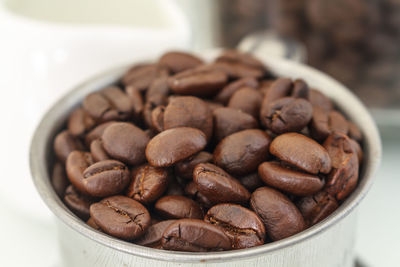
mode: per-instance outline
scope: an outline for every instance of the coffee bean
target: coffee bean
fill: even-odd
[[[271,139],[267,134],[260,130],[256,129],[249,129],[232,134],[224,138],[217,146],[213,154],[215,163],[233,175],[244,175],[256,171],[259,164],[267,159],[269,155],[268,150]]]
[[[361,147],[359,143],[355,140],[354,139],[350,139],[351,144],[352,144],[355,151],[357,155],[359,164],[361,164],[363,160],[363,152]]]
[[[264,97],[262,104],[262,109],[266,107],[269,103],[278,99],[289,95],[292,89],[293,85],[292,80],[288,78],[280,78],[276,80],[275,80],[266,91]],[[261,113],[265,113],[262,110]]]
[[[331,168],[331,160],[326,149],[312,139],[297,133],[286,133],[281,135],[280,135],[273,140],[270,146],[270,153],[272,154],[281,160],[304,171],[314,174],[322,173],[326,174],[330,172]]]
[[[146,91],[145,98],[146,101],[150,101],[152,98],[167,97],[169,93],[168,80],[168,76],[162,76],[157,78],[151,83],[151,84],[148,90]],[[163,104],[165,103],[158,103],[158,105]]]
[[[102,122],[114,120],[124,120],[130,117],[132,112],[132,108],[130,100],[126,94],[116,86],[112,86],[104,89],[98,92],[92,93],[86,96],[83,102],[83,106],[86,112],[97,121]]]
[[[66,163],[66,170],[69,181],[74,185],[74,187],[82,193],[87,195],[88,193],[83,183],[84,179],[83,172],[90,166],[94,163],[94,161],[90,153],[86,152],[78,151],[72,151],[68,157]]]
[[[105,197],[118,194],[126,188],[130,181],[130,174],[128,168],[122,163],[118,161],[114,160],[104,160],[93,164],[86,169],[83,173],[84,180],[82,182],[85,189],[88,194],[95,197]]]
[[[145,123],[148,127],[153,128],[153,121],[152,112],[158,107],[167,103],[167,97],[163,95],[159,94],[155,94],[157,95],[154,95],[147,100],[144,106],[143,115],[143,119]]]
[[[90,147],[91,143],[95,140],[101,138],[101,137],[103,133],[106,128],[116,122],[114,121],[109,121],[111,122],[106,122],[101,124],[97,126],[87,134],[86,133],[85,139],[85,143],[87,147]]]
[[[270,186],[281,190],[288,193],[298,196],[307,196],[315,193],[321,190],[324,185],[324,181],[317,176],[301,172],[284,167],[278,162],[265,162],[258,166],[258,172],[260,177],[264,183]]]
[[[149,88],[153,81],[159,77],[168,76],[168,70],[165,66],[158,64],[143,64],[141,65],[135,66],[128,70],[122,79],[123,84],[126,86],[131,86],[135,87],[138,91],[143,91]]]
[[[164,232],[162,238],[162,249],[171,250],[194,252],[221,251],[231,249],[231,244],[230,240],[219,227],[213,225],[197,219],[181,219],[171,224]]]
[[[207,100],[205,101],[208,106],[208,107],[212,114],[214,111],[215,110],[219,108],[223,108],[224,106],[220,103],[212,101]]]
[[[80,218],[85,221],[90,217],[90,213],[89,211],[90,205],[96,201],[94,198],[81,194],[73,185],[69,185],[66,190],[64,196],[64,202],[73,213]]]
[[[336,111],[331,111],[329,114],[329,123],[330,131],[332,132],[334,131],[341,132],[347,135],[349,128],[348,129],[349,126],[347,121],[342,114]]]
[[[253,191],[259,187],[263,186],[263,183],[259,176],[257,172],[255,172],[239,178],[240,183],[248,190],[251,192]]]
[[[195,154],[203,149],[206,145],[206,137],[204,133],[197,129],[186,127],[179,127],[166,130],[151,139],[146,148],[146,157],[150,165],[157,167],[165,167],[170,166]]]
[[[265,234],[265,228],[263,223],[259,217],[253,212],[239,205],[233,204],[219,204],[209,209],[205,217],[205,221],[222,228],[225,234],[231,239],[232,247],[234,249],[248,248],[264,244]]]
[[[168,68],[172,73],[176,73],[191,69],[203,64],[203,61],[199,58],[193,55],[188,53],[182,52],[172,51],[174,52],[170,52],[166,53],[160,58],[159,63],[168,67]]]
[[[184,190],[185,194],[194,200],[198,203],[203,207],[210,208],[213,204],[211,201],[200,192],[198,190],[197,186],[195,182],[191,181],[185,186]]]
[[[150,226],[147,230],[143,236],[136,240],[135,239],[135,244],[136,244],[149,247],[156,248],[160,247],[161,245],[162,236],[164,232],[172,223],[176,222],[176,220],[164,220],[166,221],[161,221]]]
[[[132,106],[132,110],[133,118],[137,121],[139,121],[141,117],[144,108],[144,104],[142,96],[137,88],[133,86],[127,86],[125,89],[127,95],[130,100],[131,106]]]
[[[178,162],[175,166],[175,174],[182,178],[191,180],[193,177],[193,171],[196,165],[200,163],[207,163],[212,161],[213,157],[213,155],[207,152],[203,151],[200,152],[185,160]]]
[[[251,196],[250,203],[251,207],[261,219],[265,225],[266,232],[270,238],[274,241],[280,240],[300,232],[306,228],[306,225],[302,216],[302,215],[293,203],[284,195],[278,191],[267,187],[262,187],[255,190]]]
[[[199,219],[203,218],[203,213],[199,205],[193,200],[183,196],[164,196],[157,201],[154,206],[156,212],[163,217],[169,219],[177,219],[186,218]]]
[[[266,70],[264,65],[261,61],[254,57],[249,53],[246,53],[235,50],[225,50],[221,55],[217,57],[216,62],[233,62],[242,64],[250,67],[255,68],[262,70]]]
[[[259,84],[257,80],[255,78],[251,77],[246,77],[248,78],[243,78],[232,82],[225,86],[214,98],[214,100],[221,103],[225,105],[228,104],[229,99],[230,99],[235,92],[244,87],[248,87],[256,89],[257,88]]]
[[[93,141],[92,142],[90,145],[90,152],[95,162],[111,159],[107,153],[104,149],[103,147],[103,143],[101,139],[97,139]]]
[[[356,141],[360,143],[362,140],[362,134],[358,127],[353,123],[352,122],[348,122],[348,136]]]
[[[170,177],[170,170],[163,168],[157,168],[146,164],[135,168],[132,171],[132,181],[127,190],[126,193],[127,196],[136,200],[144,204],[148,204],[153,202],[159,198],[166,191]]]
[[[54,189],[58,196],[62,199],[64,195],[66,189],[69,184],[69,182],[67,178],[63,164],[57,161],[54,165],[51,178],[51,182]]]
[[[120,123],[115,123],[105,129],[102,138],[103,142],[103,146],[107,153],[113,158],[121,161],[128,164],[132,165],[136,165],[141,164],[145,162],[145,157],[144,155],[145,149],[149,141],[149,138],[144,131],[132,124],[128,123],[118,122]]]
[[[176,195],[183,196],[184,194],[184,189],[181,184],[177,181],[176,177],[172,176],[170,179],[167,190],[166,189],[165,195],[170,196]]]
[[[239,181],[234,178],[220,168],[212,164],[208,163],[199,163],[195,168],[193,172],[193,180],[196,184],[199,192],[212,202],[215,203],[231,202],[240,203],[246,203],[250,197],[250,194],[245,187],[242,186]]]
[[[332,161],[332,171],[328,174],[325,188],[326,192],[335,197],[337,200],[341,200],[347,197],[355,188],[357,184],[359,171],[359,166],[357,153],[349,138],[344,134],[340,132],[334,132],[325,140],[324,145]]]
[[[75,150],[83,150],[83,146],[79,139],[78,139],[73,136],[67,131],[66,130],[61,132],[55,137],[53,145],[54,151],[58,159],[63,163],[65,163],[70,153]]]
[[[302,130],[310,121],[312,117],[312,112],[313,110],[311,105],[308,101],[301,98],[284,97],[277,100],[270,102],[268,106],[263,111],[266,113],[261,113],[261,119],[266,127],[272,131],[277,134],[281,134],[287,132],[293,132]]]
[[[300,79],[296,79],[293,84],[293,88],[291,94],[292,97],[298,98],[302,98],[308,100],[309,98],[310,92],[309,88],[307,84],[304,80]]]
[[[309,226],[311,226],[321,221],[331,214],[334,211],[338,208],[338,204],[334,197],[328,194],[324,191],[320,191],[314,195],[304,197],[297,201],[296,204],[306,221]]]
[[[219,142],[224,138],[232,134],[243,130],[250,129],[258,128],[258,122],[254,117],[249,114],[233,108],[226,108],[225,107],[214,110],[213,114],[214,118],[214,135],[215,139]]]
[[[123,196],[113,196],[104,199],[97,203],[92,204],[90,207],[90,215],[98,226],[106,233],[112,236],[126,240],[133,240],[143,235],[150,225],[150,214],[144,206],[138,202],[130,198]]]
[[[151,115],[151,128],[157,132],[162,132],[164,129],[164,117],[165,107],[163,106],[157,106],[156,108],[152,110]]]
[[[218,71],[223,73],[229,77],[231,79],[238,79],[242,78],[251,77],[257,79],[263,77],[265,73],[262,69],[256,68],[237,62],[231,61],[233,62],[225,61],[218,61],[207,66],[207,69],[209,69],[213,71]]]
[[[73,111],[69,117],[68,122],[68,129],[69,133],[75,136],[81,137],[95,126],[95,122],[93,118],[82,108],[78,108]]]
[[[101,231],[101,229],[94,221],[94,219],[90,217],[87,221],[86,223],[90,226],[96,230]]]
[[[338,131],[347,134],[349,129],[349,125],[346,119],[340,113],[336,111],[332,111],[328,112],[321,108],[317,107],[313,113],[313,117],[310,126],[311,131],[313,138],[314,138],[320,141],[324,141],[331,132]]]
[[[207,69],[201,68],[196,68],[194,69],[190,69],[179,73],[173,76],[168,79],[168,84],[171,89],[174,93],[179,94],[199,96],[211,96],[217,93],[227,82],[227,77],[225,73],[221,71],[215,71]]]
[[[261,103],[262,101],[262,94],[257,90],[253,88],[248,87],[244,87],[235,92],[230,99],[228,105],[228,107],[240,110],[251,115],[255,118],[259,117]]]
[[[331,100],[319,91],[315,89],[310,89],[309,98],[311,104],[315,107],[317,106],[329,112],[329,111],[333,110],[333,104]]]

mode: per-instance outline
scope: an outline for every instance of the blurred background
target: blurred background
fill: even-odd
[[[306,63],[327,73],[343,83],[362,99],[375,118],[382,136],[384,153],[382,163],[375,185],[359,209],[359,219],[357,235],[356,252],[363,266],[399,266],[398,257],[400,234],[399,222],[400,186],[398,159],[400,147],[400,0],[201,0],[113,0],[0,0],[0,109],[3,119],[0,142],[3,152],[0,157],[3,172],[0,179],[0,210],[2,214],[0,224],[1,250],[0,266],[59,266],[56,235],[52,216],[38,196],[30,179],[28,156],[30,138],[41,116],[51,104],[69,89],[95,74],[118,65],[147,58],[155,58],[167,50],[178,49],[201,51],[218,47],[237,47],[257,53],[267,53],[272,56],[285,57]]]

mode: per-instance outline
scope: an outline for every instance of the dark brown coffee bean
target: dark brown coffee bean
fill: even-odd
[[[132,124],[120,122],[121,123],[115,123],[110,126],[106,128],[102,136],[103,146],[107,153],[113,158],[121,161],[128,164],[132,165],[136,165],[141,164],[145,162],[145,154],[144,156],[145,149],[150,139],[149,138],[144,131]]]
[[[126,195],[144,204],[148,204],[153,202],[159,198],[166,191],[170,177],[170,173],[168,169],[162,168],[157,168],[146,164],[135,168],[132,171],[132,181],[127,190]]]
[[[258,170],[259,175],[265,184],[291,194],[298,196],[307,196],[315,193],[321,190],[324,185],[324,181],[317,176],[301,172],[284,167],[278,162],[265,162],[259,165]]]
[[[125,89],[127,95],[130,100],[131,106],[132,106],[132,110],[133,118],[137,121],[139,121],[141,117],[144,107],[144,102],[142,96],[137,88],[133,86],[127,86]]]
[[[202,193],[198,191],[196,183],[195,183],[192,181],[185,186],[184,190],[185,194],[189,196],[203,207],[210,208],[213,204],[212,202],[205,197]]]
[[[79,139],[78,139],[73,136],[67,131],[66,130],[61,132],[55,137],[53,146],[54,150],[55,153],[58,159],[63,163],[65,163],[70,153],[75,150],[83,150],[83,146]]]
[[[126,86],[134,86],[137,90],[142,91],[148,89],[152,82],[159,77],[168,76],[168,72],[167,67],[159,64],[144,64],[135,66],[128,70],[122,79],[123,84]]]
[[[219,62],[235,62],[240,63],[246,65],[250,67],[257,68],[262,70],[266,69],[263,63],[259,60],[249,53],[245,53],[237,50],[225,50],[225,51],[221,53],[221,55],[217,57],[216,61]]]
[[[262,105],[263,107],[271,102],[283,97],[288,96],[290,93],[292,89],[293,85],[292,80],[288,78],[279,78],[271,83],[270,87],[266,90],[263,101]]]
[[[329,123],[330,131],[332,132],[334,131],[341,132],[347,135],[349,128],[349,126],[347,121],[342,114],[337,111],[331,111],[329,114]]]
[[[263,96],[263,98],[264,98],[267,92],[270,88],[272,84],[277,80],[274,79],[270,79],[272,80],[262,80],[259,85],[258,89]]]
[[[67,206],[74,214],[80,218],[85,221],[90,217],[90,213],[89,211],[90,205],[96,201],[94,198],[84,195],[81,194],[73,185],[69,185],[66,190],[64,196],[64,202]]]
[[[214,111],[215,110],[219,108],[223,108],[224,106],[220,103],[212,101],[207,101],[206,99],[205,103],[209,106],[208,107],[212,114]]]
[[[349,125],[346,119],[340,113],[336,111],[332,111],[328,112],[323,109],[319,107],[315,107],[315,112],[314,110],[310,126],[312,136],[316,139],[320,141],[324,141],[328,136],[330,134],[334,131],[338,131],[347,134],[349,129]]]
[[[157,201],[154,206],[155,211],[160,215],[165,218],[170,219],[177,219],[186,218],[199,219],[203,218],[203,213],[199,205],[193,200],[183,196],[164,196]]]
[[[306,221],[309,226],[311,226],[321,221],[331,214],[334,211],[338,208],[338,204],[334,197],[331,196],[324,191],[321,191],[312,196],[304,197],[297,201],[296,204]]]
[[[246,203],[250,197],[250,194],[245,187],[242,186],[239,181],[234,178],[220,168],[212,164],[208,163],[199,163],[195,168],[193,172],[193,180],[196,184],[199,191],[203,195],[213,203],[233,202],[240,203]]]
[[[232,134],[243,130],[250,129],[258,128],[258,122],[254,117],[249,114],[233,108],[219,108],[214,110],[213,114],[214,118],[214,134],[215,140],[219,142],[224,138]]]
[[[116,122],[112,121],[109,121],[111,122],[106,122],[101,124],[97,126],[92,130],[85,136],[85,143],[87,147],[90,147],[91,143],[95,140],[101,138],[102,135],[105,129],[112,124]]]
[[[154,80],[151,84],[148,90],[146,91],[145,98],[146,101],[151,101],[153,97],[154,99],[157,98],[167,97],[169,93],[168,80],[168,76],[161,76]],[[155,103],[158,105],[165,104],[163,103]]]
[[[214,71],[219,71],[224,73],[231,79],[239,79],[247,77],[251,77],[257,79],[263,77],[265,73],[262,69],[256,68],[237,62],[220,61],[211,64],[206,67]]]
[[[174,51],[166,53],[160,58],[159,63],[168,67],[168,68],[172,73],[176,73],[191,69],[203,64],[203,61],[199,58],[191,54],[183,52]]]
[[[213,155],[207,152],[203,151],[200,152],[185,160],[177,163],[175,166],[175,174],[185,179],[190,179],[190,181],[193,177],[193,171],[196,165],[200,163],[207,163],[212,161],[213,159]]]
[[[97,203],[90,205],[90,215],[98,226],[106,233],[112,236],[126,240],[133,240],[143,235],[147,230],[150,225],[150,214],[144,206],[138,202],[130,198],[123,196],[113,196],[104,199]]]
[[[101,228],[94,222],[93,218],[90,217],[87,221],[86,224],[90,226],[96,230],[101,231]]]
[[[165,220],[151,225],[147,230],[143,236],[136,240],[135,239],[135,244],[136,244],[148,247],[157,248],[161,246],[161,242],[162,236],[167,227],[168,227],[177,220]]]
[[[225,105],[228,104],[229,99],[230,99],[235,92],[244,87],[248,87],[256,89],[257,88],[259,84],[257,80],[253,77],[246,77],[241,79],[240,79],[230,83],[223,88],[214,98],[214,100],[221,103]]]
[[[259,117],[261,103],[262,101],[262,94],[257,90],[253,88],[247,87],[243,87],[245,88],[240,89],[233,94],[229,101],[228,106],[228,107],[240,110],[251,115],[255,118]]]
[[[95,126],[95,122],[93,118],[82,108],[76,108],[70,115],[68,121],[68,131],[74,136],[76,136],[81,137]]]
[[[239,178],[240,183],[248,190],[251,192],[258,188],[259,187],[263,186],[263,183],[259,176],[257,172],[255,172]]]
[[[69,183],[63,164],[57,161],[54,165],[53,168],[51,180],[52,185],[54,189],[58,196],[62,199],[64,196],[65,191]]]
[[[232,247],[234,249],[248,248],[264,244],[265,234],[265,228],[263,223],[255,213],[239,205],[233,204],[219,204],[209,209],[204,219],[207,222],[222,228],[225,234],[231,239]]]
[[[165,110],[163,118],[163,123],[164,129],[169,129],[179,127],[187,127],[196,128],[204,132],[207,137],[207,141],[211,139],[213,128],[213,121],[212,114],[206,103],[202,100],[196,97],[188,96],[180,96],[170,99],[169,103]]]
[[[157,132],[162,132],[164,129],[164,117],[165,107],[163,106],[159,106],[154,109],[153,110],[151,114],[151,127]]]
[[[130,174],[128,168],[121,162],[114,160],[103,160],[105,161],[100,161],[88,167],[83,173],[84,180],[83,181],[83,185],[85,189],[88,194],[94,197],[105,197],[118,194],[124,190],[130,181]]]
[[[111,159],[107,153],[104,149],[103,147],[103,143],[101,139],[95,139],[90,145],[90,152],[95,162]]]
[[[186,127],[179,127],[166,130],[151,139],[146,148],[146,157],[150,165],[157,167],[165,167],[170,166],[195,154],[203,149],[207,145],[205,133],[197,129]]]
[[[314,107],[317,106],[329,112],[329,111],[333,110],[333,104],[330,99],[316,89],[310,89],[310,93],[309,98],[310,102]]]
[[[92,94],[87,95],[83,102],[83,106],[86,112],[97,121],[102,122],[114,120],[124,120],[130,117],[132,112],[132,108],[130,100],[126,94],[116,86],[112,86],[104,89],[98,92],[90,93]]]
[[[256,129],[249,129],[232,134],[226,137],[219,143],[214,151],[214,162],[228,172],[234,175],[244,175],[256,171],[259,164],[267,159],[269,155],[268,151],[271,138],[263,131]]]
[[[170,196],[176,195],[183,196],[184,194],[184,189],[182,185],[178,182],[175,176],[171,176],[170,179],[167,190],[166,189],[165,195]]]
[[[67,159],[66,164],[66,170],[69,181],[73,184],[75,188],[84,194],[89,194],[86,190],[86,188],[83,183],[84,178],[83,175],[84,170],[94,163],[94,161],[90,153],[86,152],[78,151],[74,151],[72,152],[71,152]]]
[[[265,225],[266,231],[269,237],[274,241],[280,240],[300,232],[306,228],[306,225],[302,216],[302,215],[296,207],[285,195],[274,189],[266,187],[262,187],[253,192],[250,202],[251,207],[261,219]]]
[[[297,133],[285,133],[275,138],[270,145],[270,153],[277,157],[281,160],[289,164],[312,174],[324,173],[325,174],[329,173],[331,169],[331,160],[326,149],[312,139]]]
[[[293,84],[293,88],[291,94],[292,97],[298,98],[302,98],[308,100],[309,98],[310,92],[309,88],[307,84],[304,80],[300,79],[296,79]]]
[[[293,132],[302,130],[310,121],[312,117],[312,112],[313,110],[311,104],[307,100],[300,98],[288,97],[284,97],[277,100],[270,102],[269,106],[263,110],[266,113],[261,113],[261,119],[266,127],[272,131],[277,134],[281,134],[287,132]]]
[[[348,136],[356,141],[360,143],[362,140],[362,134],[358,127],[353,123],[352,122],[348,122]]]
[[[230,240],[219,227],[213,225],[197,219],[181,219],[172,224],[164,231],[162,239],[162,245],[163,249],[170,250],[194,252],[221,251],[231,249],[231,244]]]
[[[344,134],[340,132],[334,132],[325,140],[324,145],[332,161],[332,171],[328,175],[325,188],[326,192],[333,196],[338,200],[343,200],[355,189],[358,180],[359,168],[358,157],[354,147],[349,138]]]
[[[154,95],[147,100],[144,106],[143,115],[143,119],[147,126],[151,128],[153,128],[152,112],[158,107],[163,105],[167,104],[167,97],[163,95],[159,94],[155,94],[157,95]]]

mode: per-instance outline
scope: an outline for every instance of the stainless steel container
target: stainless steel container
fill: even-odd
[[[292,61],[258,55],[272,71],[279,75],[295,78],[301,77],[307,81],[311,86],[319,89],[331,98],[350,120],[356,123],[363,133],[364,139],[364,161],[360,176],[359,185],[346,201],[330,216],[316,225],[300,233],[286,239],[250,249],[223,252],[203,253],[192,253],[165,251],[138,246],[109,236],[94,230],[72,214],[55,193],[50,182],[50,171],[53,160],[52,141],[56,133],[64,126],[68,113],[89,93],[112,83],[120,77],[127,67],[123,67],[109,71],[89,80],[76,88],[59,100],[45,115],[37,128],[32,140],[30,155],[31,170],[34,182],[41,197],[56,216],[59,232],[59,237],[63,266],[153,266],[219,266],[261,266],[266,267],[295,266],[326,267],[330,266],[347,267],[353,266],[354,262],[353,252],[356,223],[356,207],[364,197],[372,184],[375,172],[379,164],[381,156],[381,145],[378,131],[374,122],[364,105],[347,89],[342,85],[319,71]],[[206,59],[212,59],[217,51],[203,54]]]

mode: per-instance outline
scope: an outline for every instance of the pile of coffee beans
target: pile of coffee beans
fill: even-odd
[[[228,49],[210,63],[186,52],[167,52],[155,63],[144,63],[133,66],[114,85],[103,88],[86,96],[81,105],[71,112],[66,127],[54,138],[54,150],[57,160],[53,167],[52,182],[56,192],[73,213],[97,230],[132,243],[159,249],[197,252],[239,249],[257,246],[291,236],[319,222],[331,214],[356,187],[362,155],[361,145],[362,135],[357,127],[346,119],[328,98],[301,79],[277,78],[258,60],[251,55]]]

